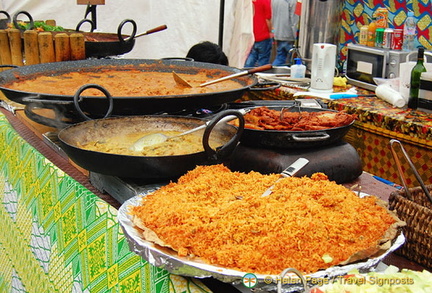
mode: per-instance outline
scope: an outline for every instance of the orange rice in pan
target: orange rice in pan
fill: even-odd
[[[174,249],[181,256],[198,256],[208,263],[242,271],[264,274],[278,274],[286,268],[295,268],[305,273],[311,273],[335,265],[342,264],[370,256],[378,252],[380,245],[396,236],[398,219],[379,203],[375,196],[360,198],[353,192],[343,186],[328,180],[324,174],[318,173],[309,178],[284,178],[276,183],[272,194],[266,198],[260,195],[279,178],[279,174],[265,175],[255,172],[245,173],[233,172],[221,164],[213,166],[200,166],[180,178],[177,183],[171,183],[144,197],[141,204],[130,208],[130,212],[138,226],[147,228],[156,234],[159,242]]]

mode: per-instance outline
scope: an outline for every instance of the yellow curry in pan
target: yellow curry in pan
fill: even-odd
[[[132,150],[131,148],[135,142],[144,136],[156,133],[161,133],[169,137],[183,133],[179,131],[149,131],[147,132],[143,132],[129,133],[121,135],[103,138],[105,140],[100,140],[90,141],[84,144],[78,143],[78,147],[88,150],[93,151],[123,155],[142,156],[169,156],[190,154],[204,151],[202,144],[202,140],[203,132],[197,132],[170,139],[162,143],[145,147],[139,152]],[[221,146],[226,142],[219,138],[214,138],[211,134],[209,141],[209,145],[213,148]]]

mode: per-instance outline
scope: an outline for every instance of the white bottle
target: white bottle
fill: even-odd
[[[416,38],[416,28],[417,22],[412,11],[408,11],[407,17],[404,24],[403,33],[403,50],[409,52],[414,51],[415,49],[414,43]]]
[[[291,78],[305,78],[306,68],[306,66],[302,64],[302,62],[301,58],[296,58],[294,59],[296,63],[290,67],[291,73]]]

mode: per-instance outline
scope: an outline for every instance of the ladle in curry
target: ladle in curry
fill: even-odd
[[[237,73],[232,74],[218,79],[210,81],[200,84],[200,87],[206,86],[212,84],[227,80],[237,77],[245,75],[251,74],[268,70],[272,69],[272,65],[271,64],[267,64],[265,65],[253,68],[246,70],[241,71]]]
[[[173,76],[174,79],[177,84],[182,86],[192,88],[192,86],[189,82],[185,80],[175,72],[174,71],[172,72]]]
[[[143,148],[163,143],[169,140],[183,136],[188,134],[193,133],[206,128],[211,122],[211,119],[205,123],[199,126],[181,133],[177,135],[171,136],[167,136],[162,133],[154,133],[146,135],[137,140],[129,149],[133,151],[139,152],[143,150]],[[233,115],[229,115],[221,119],[218,123],[222,123],[230,121],[237,117]],[[250,111],[250,109],[239,109],[238,111],[243,115]]]
[[[273,68],[271,64],[266,64],[268,65],[265,65],[249,69],[250,70],[245,70],[217,79],[200,84],[200,87],[202,87],[216,83],[231,79],[237,77],[255,73],[265,71]],[[186,87],[192,87],[192,85],[187,81],[183,79],[183,78],[173,71],[173,75],[175,82],[179,85]]]

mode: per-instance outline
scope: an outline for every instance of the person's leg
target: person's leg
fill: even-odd
[[[276,57],[275,58],[272,65],[275,66],[277,66],[286,65],[288,53],[291,48],[292,47],[290,43],[286,41],[276,41],[277,47]]]
[[[256,47],[254,43],[253,47],[252,47],[247,59],[246,58],[245,67],[254,67],[256,66],[256,62],[258,58],[258,50],[257,52]]]
[[[258,43],[259,45],[259,49],[258,64],[256,65],[260,66],[265,65],[270,63],[271,52],[272,46],[272,40],[271,38],[262,41]]]

